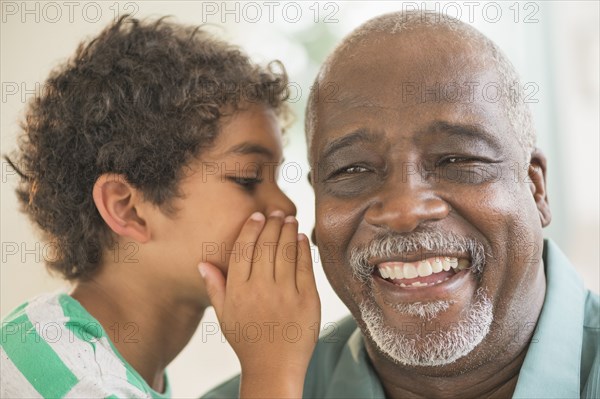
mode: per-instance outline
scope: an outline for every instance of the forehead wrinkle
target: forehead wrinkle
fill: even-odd
[[[374,107],[382,107],[382,104],[374,102],[372,98],[360,94],[355,92],[351,93],[347,91],[341,91],[342,95],[339,101],[337,101],[340,105],[348,107],[367,107],[365,108]]]
[[[321,118],[327,130],[335,128],[335,124],[330,123],[339,117],[353,109],[360,108],[385,108],[382,104],[374,102],[372,99],[359,93],[355,90],[340,90],[340,95],[333,100],[335,101],[318,101],[319,110],[323,115]],[[326,108],[324,110],[320,108]],[[328,105],[333,105],[329,107]]]
[[[350,146],[359,142],[367,142],[372,143],[378,141],[379,136],[366,128],[359,128],[348,134],[334,138],[325,144],[320,156],[319,159],[324,159],[328,158],[341,149]]]
[[[491,146],[494,150],[499,151],[502,147],[501,143],[497,139],[497,138],[488,132],[486,128],[479,124],[470,124],[454,123],[440,120],[436,120],[428,126],[418,131],[418,136],[432,134],[445,134],[449,136],[459,136],[467,138],[472,138],[483,141],[487,144]]]

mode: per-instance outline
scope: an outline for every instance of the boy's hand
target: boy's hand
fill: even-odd
[[[316,287],[308,238],[303,234],[297,234],[298,224],[293,216],[284,217],[283,211],[275,211],[267,219],[260,213],[253,214],[244,225],[236,242],[236,252],[231,255],[226,281],[219,269],[210,264],[202,263],[198,267],[205,280],[208,294],[221,324],[221,329],[240,360],[242,371],[241,397],[301,397],[305,374],[318,336],[320,325],[320,303]]]

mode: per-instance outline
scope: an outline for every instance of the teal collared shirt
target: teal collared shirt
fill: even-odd
[[[581,280],[566,257],[554,243],[548,240],[545,244],[544,257],[547,285],[545,300],[532,341],[521,369],[513,398],[600,398],[600,303],[598,295],[585,289]],[[320,339],[310,364],[305,382],[304,398],[385,398],[384,390],[368,358],[361,333],[352,317],[347,317],[336,324],[336,330]],[[203,398],[237,398],[239,387],[239,375],[207,393]]]

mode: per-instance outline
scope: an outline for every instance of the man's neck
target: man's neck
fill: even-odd
[[[89,313],[98,320],[121,355],[144,379],[155,391],[164,392],[164,369],[177,355],[191,339],[203,315],[206,306],[193,301],[182,298],[178,292],[165,285],[152,287],[153,282],[144,280],[139,276],[122,276],[114,269],[99,273],[92,279],[76,283],[71,296],[80,302]]]
[[[367,344],[367,350],[384,389],[387,398],[393,399],[416,398],[507,398],[511,397],[515,389],[520,369],[526,354],[526,349],[520,354],[498,370],[498,364],[481,367],[461,374],[446,376],[438,376],[426,375],[414,370],[401,368],[387,359],[383,362],[375,359],[382,355],[373,353],[375,351]]]

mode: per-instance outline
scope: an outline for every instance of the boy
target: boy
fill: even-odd
[[[164,370],[189,341],[209,304],[209,291],[226,334],[235,323],[297,323],[306,329],[319,322],[319,309],[306,236],[297,234],[294,205],[277,187],[272,166],[282,163],[280,119],[286,116],[286,73],[256,66],[240,50],[215,39],[202,30],[162,21],[144,22],[125,17],[104,30],[96,39],[80,46],[72,59],[50,75],[43,93],[29,104],[17,153],[10,162],[23,178],[17,193],[25,211],[57,250],[47,266],[74,284],[69,294],[45,294],[20,306],[2,322],[2,397],[169,397],[170,387]],[[306,333],[299,343],[271,342],[266,339],[253,343],[230,339],[247,377],[241,389],[242,396],[301,396],[304,375],[314,343]],[[49,336],[47,326],[58,328],[58,335]],[[274,256],[261,256],[270,249]],[[206,282],[198,273],[198,262]]]

